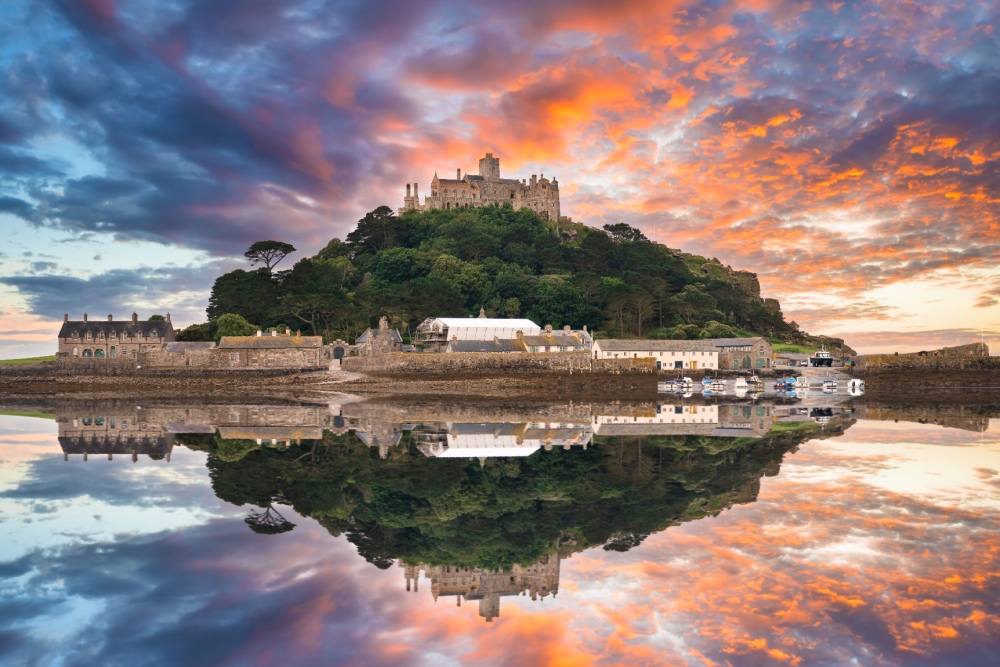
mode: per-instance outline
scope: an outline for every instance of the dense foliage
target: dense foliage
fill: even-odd
[[[727,268],[715,260],[689,255],[649,241],[640,231],[620,222],[600,230],[573,223],[557,226],[526,209],[492,206],[475,209],[410,212],[398,217],[385,205],[367,214],[345,240],[335,239],[313,257],[301,259],[289,270],[272,272],[269,268],[233,271],[216,279],[206,313],[211,320],[232,312],[259,326],[269,327],[281,323],[329,338],[354,338],[384,314],[406,335],[427,316],[470,316],[485,308],[487,316],[527,317],[542,325],[582,327],[608,335],[672,338],[720,337],[756,333],[790,341],[804,339],[795,322],[785,322],[776,300],[761,300],[756,275]]]
[[[602,544],[609,550],[628,550],[653,533],[678,523],[712,515],[733,504],[755,501],[761,476],[776,474],[783,455],[816,432],[809,430],[777,431],[762,439],[688,437],[596,438],[588,449],[540,451],[529,457],[476,460],[429,458],[408,444],[409,434],[385,461],[353,434],[333,435],[288,448],[258,447],[254,441],[227,441],[211,435],[179,435],[187,445],[209,451],[208,465],[215,493],[229,503],[272,509],[277,503],[290,503],[299,514],[314,518],[335,535],[345,534],[365,558],[383,568],[397,559],[430,564],[457,564],[481,567],[508,567],[514,563],[529,564],[556,550],[577,550]],[[829,426],[826,435],[837,433],[842,426]]]

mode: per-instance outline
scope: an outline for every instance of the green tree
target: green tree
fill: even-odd
[[[221,316],[214,322],[215,326],[215,339],[218,343],[223,336],[253,336],[258,330],[256,326],[247,322],[242,316],[235,314],[229,313]]]
[[[157,321],[165,321],[166,318],[162,315],[156,314],[149,316],[148,321],[152,322]]]
[[[366,214],[359,222],[355,230],[349,233],[346,238],[347,242],[355,252],[366,252],[377,253],[392,247],[396,244],[397,220],[391,208],[387,206],[381,206]]]
[[[272,240],[255,242],[244,254],[250,261],[252,266],[263,262],[268,273],[272,272],[273,267],[289,254],[295,251],[295,247],[288,243]]]

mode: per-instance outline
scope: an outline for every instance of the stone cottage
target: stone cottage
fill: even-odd
[[[400,351],[402,347],[402,337],[397,329],[389,329],[387,317],[383,316],[379,321],[378,329],[368,328],[356,341],[357,352],[361,357]]]
[[[719,368],[726,370],[758,370],[772,368],[774,357],[773,347],[762,336],[752,338],[730,338],[716,339],[712,341],[719,353]]]
[[[281,335],[264,336],[259,333],[255,336],[223,336],[217,348],[212,351],[215,357],[213,367],[238,367],[254,369],[288,368],[309,369],[327,368],[328,364],[321,336]]]

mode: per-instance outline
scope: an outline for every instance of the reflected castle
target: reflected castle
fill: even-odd
[[[400,560],[399,566],[403,569],[407,591],[418,592],[420,575],[430,582],[432,595],[435,602],[441,597],[456,597],[456,607],[464,601],[478,601],[478,614],[488,622],[492,622],[500,613],[500,598],[524,595],[530,597],[533,601],[545,598],[551,594],[554,599],[558,593],[561,555],[551,554],[528,566],[513,565],[509,570],[494,570],[455,566],[444,566],[410,565]]]

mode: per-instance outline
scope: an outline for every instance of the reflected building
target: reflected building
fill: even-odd
[[[536,422],[516,423],[503,422],[495,423],[440,423],[420,424],[413,429],[412,433],[418,448],[425,456],[437,458],[477,458],[482,461],[492,457],[527,457],[540,449],[551,450],[555,448],[569,449],[576,446],[586,449],[593,437],[593,430],[589,424]]]
[[[717,437],[762,437],[771,430],[773,423],[773,405],[745,403],[738,404],[657,404],[645,410],[638,410],[628,415],[593,415],[593,431],[595,436],[686,436],[690,435]]]
[[[169,462],[174,443],[174,436],[165,430],[163,423],[147,416],[139,407],[133,411],[101,416],[93,415],[57,418],[58,426],[58,441],[64,453],[64,460],[68,460],[70,455],[82,455],[84,462],[92,455],[106,455],[110,461],[115,454],[130,456],[134,464],[140,454],[163,459]]]
[[[69,416],[57,416],[58,439],[66,461],[71,454],[81,454],[86,461],[90,455],[130,455],[134,463],[141,453],[169,461],[176,434],[202,433],[209,434],[217,432],[223,439],[250,439],[262,444],[287,447],[304,439],[322,439],[324,429],[333,423],[327,406],[311,405],[219,405],[191,406],[177,405],[125,408],[119,400],[101,406],[101,410],[89,407],[76,410]]]
[[[515,564],[509,571],[467,567],[445,566],[410,565],[401,561],[399,565],[403,568],[407,591],[418,592],[420,575],[430,581],[431,592],[435,602],[441,597],[455,597],[457,607],[464,601],[478,601],[478,614],[490,623],[500,615],[500,598],[524,595],[534,600],[543,599],[551,594],[554,598],[558,594],[561,555],[554,554],[544,557],[534,564],[524,567]]]

